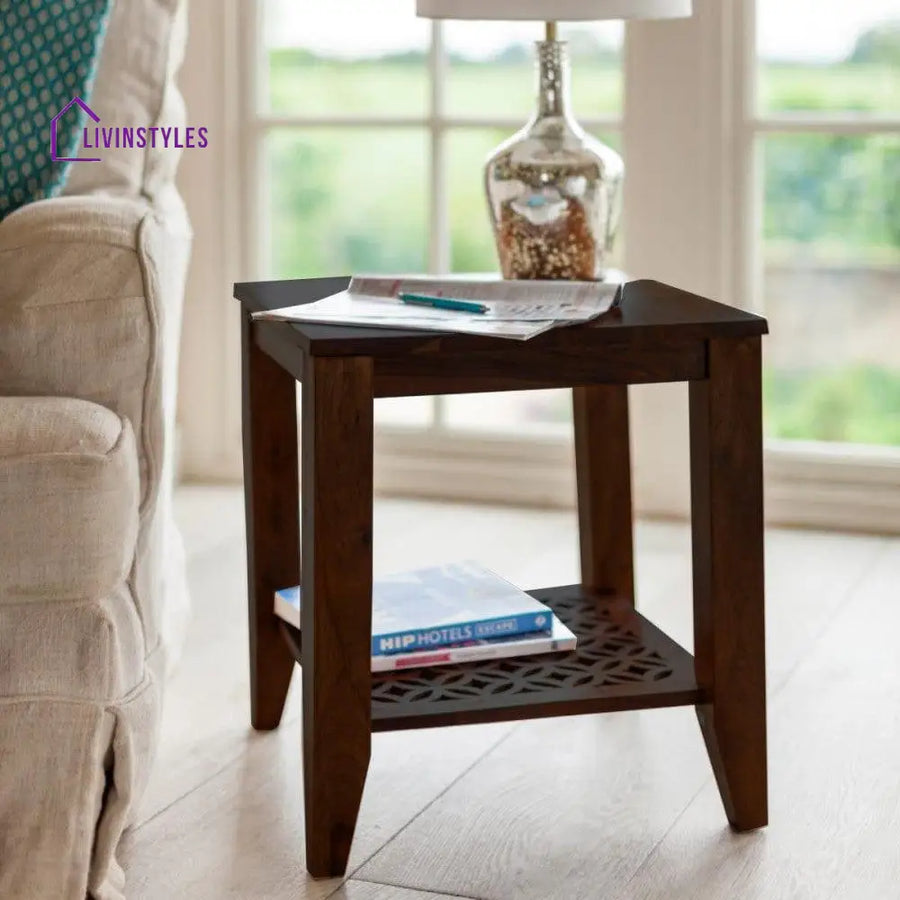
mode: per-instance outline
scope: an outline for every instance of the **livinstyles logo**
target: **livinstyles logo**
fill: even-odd
[[[51,121],[51,156],[54,161],[83,162],[101,161],[101,156],[87,155],[64,156],[59,153],[59,127],[61,118],[75,105],[95,124],[82,127],[80,139],[75,146],[74,153],[89,151],[95,153],[105,149],[137,149],[156,148],[176,150],[191,149],[205,149],[208,145],[208,127],[150,126],[115,126],[107,127],[100,124],[100,117],[77,95],[63,107]]]

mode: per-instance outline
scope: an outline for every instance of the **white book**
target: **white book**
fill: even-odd
[[[520,636],[540,632],[549,633],[552,625],[552,612],[547,606],[478,563],[466,561],[405,572],[377,579],[373,586],[371,655],[404,653],[487,639]],[[297,586],[276,591],[273,608],[278,616],[300,629],[301,590]]]

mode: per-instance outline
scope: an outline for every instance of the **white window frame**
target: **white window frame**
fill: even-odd
[[[900,131],[900,118],[843,115],[759,116],[755,107],[756,28],[754,0],[694,0],[695,17],[665,31],[656,23],[633,23],[627,28],[625,145],[628,164],[626,236],[627,268],[739,306],[765,312],[760,296],[761,266],[756,231],[760,218],[759,168],[756,150],[758,135],[770,133],[879,133]],[[765,446],[767,521],[772,523],[900,532],[900,448],[767,440]],[[684,386],[666,385],[643,389],[649,395],[635,405],[635,448],[639,501],[642,487],[651,511],[683,516],[689,509],[687,415],[687,393]],[[665,139],[653,138],[653,129],[664,129]]]
[[[625,27],[625,118],[581,120],[588,128],[622,129],[627,161],[625,240],[627,269],[729,302],[759,309],[755,230],[755,137],[769,132],[875,133],[900,131],[900,121],[837,115],[757,118],[754,107],[755,26],[752,0],[694,0],[695,17],[681,22],[634,22]],[[323,125],[416,127],[428,129],[432,149],[429,267],[437,273],[448,270],[447,205],[442,194],[443,132],[456,127],[520,127],[519,119],[446,117],[441,77],[432,78],[431,111],[421,117],[307,119],[258,113],[259,0],[193,0],[191,48],[181,82],[192,109],[209,109],[214,132],[224,138],[203,169],[182,174],[182,186],[196,225],[195,261],[189,288],[182,384],[185,471],[189,476],[235,477],[240,472],[240,392],[236,303],[223,316],[222,307],[233,280],[254,277],[267,240],[258,211],[261,194],[260,135],[274,127]],[[574,499],[571,440],[474,435],[444,427],[440,401],[434,427],[422,430],[381,428],[377,437],[377,482],[382,490],[397,493],[568,506]],[[900,532],[900,450],[770,441],[766,442],[767,516],[771,522]],[[689,512],[686,386],[660,385],[632,389],[632,420],[636,506],[641,513],[682,516]],[[440,75],[442,26],[436,22],[429,64],[431,74]],[[241,186],[239,191],[221,189],[229,182]]]
[[[766,443],[768,506],[785,522],[867,530],[900,531],[900,448],[770,439]],[[851,112],[764,114],[757,109],[756,13],[758,0],[734,0],[737,54],[735,69],[739,74],[742,87],[735,93],[738,141],[737,154],[740,192],[736,194],[745,214],[738,213],[733,265],[736,297],[744,306],[765,312],[762,291],[762,261],[756,232],[761,215],[761,169],[760,138],[769,134],[900,135],[900,116],[856,115]]]

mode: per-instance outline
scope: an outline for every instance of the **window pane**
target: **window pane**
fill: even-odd
[[[459,128],[448,132],[446,148],[449,190],[449,216],[451,247],[451,270],[455,272],[500,272],[490,225],[489,212],[484,190],[483,173],[484,164],[490,153],[504,140],[510,136],[508,130],[481,128]],[[621,134],[606,132],[595,136],[621,153]],[[609,265],[616,267],[620,266],[622,257],[621,227]]]
[[[374,407],[374,417],[376,425],[385,425],[407,427],[427,427],[433,423],[434,399],[429,396],[417,397],[383,398],[376,401]]]
[[[510,134],[502,129],[479,129],[456,129],[446,136],[446,153],[449,189],[449,215],[451,250],[451,270],[455,272],[499,272],[499,267],[490,222],[483,177],[483,167],[489,153]]]
[[[900,136],[793,135],[767,138],[763,146],[765,185],[764,250],[764,296],[771,334],[764,342],[767,428],[771,435],[784,438],[900,445],[900,188]]]
[[[403,429],[407,430],[427,428],[433,424],[434,418],[434,398],[426,396],[419,397],[381,398],[375,401],[374,408],[374,422],[376,426],[387,426],[394,429]],[[297,399],[298,422],[302,416],[302,387],[298,382],[296,391]]]
[[[451,427],[464,430],[494,433],[514,433],[517,437],[529,433],[540,434],[567,433],[571,422],[571,391],[566,388],[525,392],[487,393],[449,396],[445,398],[446,424]]]
[[[445,44],[449,58],[446,93],[447,109],[450,115],[521,116],[524,121],[535,108],[535,59],[534,42],[543,38],[543,24],[514,22],[470,22],[448,21],[444,27]],[[575,115],[586,117],[620,113],[622,108],[621,52],[623,33],[621,22],[560,25],[560,38],[569,42],[572,73],[572,107]]]
[[[424,131],[413,129],[280,129],[269,135],[266,145],[267,206],[271,240],[267,270],[271,278],[283,278],[371,272],[423,271],[426,265],[427,229],[427,141]]]
[[[900,111],[900,8],[895,0],[867,0],[858,4],[841,0],[820,0],[816,3],[787,3],[782,0],[758,0],[757,23],[759,107],[763,112],[808,111],[843,111],[888,113]]]
[[[430,39],[430,23],[415,16],[415,0],[331,0],[321,3],[304,3],[293,0],[264,0],[264,35],[268,66],[267,103],[273,112],[313,115],[425,114],[428,94],[427,56]]]

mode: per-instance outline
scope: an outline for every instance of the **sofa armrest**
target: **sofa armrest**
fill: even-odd
[[[21,207],[0,222],[0,252],[31,247],[49,242],[117,247],[134,251],[137,246],[137,229],[141,221],[152,209],[145,200],[121,196],[96,194],[92,195],[58,197],[37,201]]]
[[[173,449],[178,355],[184,282],[190,247],[190,231],[182,203],[174,186],[150,201],[98,194],[56,198],[29,204],[0,221],[0,395],[71,397],[95,402],[131,422],[137,450],[140,491],[140,528],[131,588],[139,608],[149,653],[163,649],[167,659],[177,655],[187,618],[188,598],[180,539],[172,517]]]
[[[70,396],[94,402],[131,421],[140,450],[142,498],[147,498],[159,482],[162,459],[164,405],[162,344],[167,311],[180,320],[181,289],[190,237],[181,206],[163,213],[145,201],[99,195],[50,199],[25,206],[0,222],[0,395]],[[160,285],[162,271],[177,284],[175,301],[170,305]],[[171,397],[174,405],[174,373],[170,373]],[[167,355],[177,356],[177,337]],[[174,240],[184,252],[171,250]],[[177,334],[177,321],[170,323]]]
[[[137,457],[131,425],[107,409],[82,400],[59,397],[0,397],[0,556],[0,606],[95,602],[110,595],[127,580],[134,556],[138,527],[138,490]],[[11,624],[6,621],[0,645],[7,639]]]

